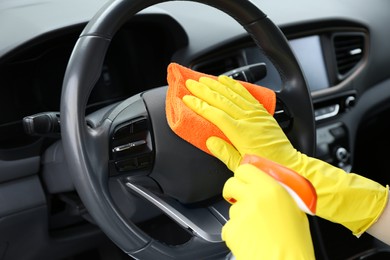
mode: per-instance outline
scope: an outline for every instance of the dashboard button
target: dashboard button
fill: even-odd
[[[338,147],[336,150],[335,155],[337,159],[339,162],[343,162],[344,163],[348,161],[349,157],[349,152],[343,147]]]
[[[338,104],[334,104],[336,105],[332,105],[321,108],[315,110],[315,118],[316,120],[320,120],[328,118],[335,116],[339,113],[340,107]]]

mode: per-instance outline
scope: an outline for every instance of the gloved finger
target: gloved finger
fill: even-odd
[[[186,86],[189,91],[195,96],[200,99],[206,102],[210,105],[223,111],[233,118],[241,118],[244,113],[241,108],[229,100],[229,99],[208,87],[208,86],[202,83],[190,79],[186,81]]]
[[[252,95],[242,84],[235,80],[225,75],[222,75],[218,77],[218,81],[224,85],[227,86],[234,92],[238,95],[245,99],[248,102],[254,104],[259,104],[258,100],[252,96]]]
[[[274,196],[276,197],[281,196],[285,196],[288,194],[281,184],[277,182],[274,178],[267,174],[262,171],[255,166],[251,164],[242,164],[235,170],[234,176],[237,182],[254,186],[263,191],[260,193],[255,193],[259,196]],[[242,200],[246,199],[245,194],[241,195]],[[236,194],[230,193],[230,195],[234,195],[237,197],[239,196]]]
[[[187,106],[195,112],[218,127],[232,143],[239,143],[241,138],[240,133],[240,126],[235,119],[230,116],[229,114],[222,110],[212,106],[200,99],[196,97],[189,95],[185,95],[182,99],[186,106]],[[250,120],[257,120],[257,118],[255,117],[250,117]],[[260,123],[261,119],[259,118],[258,120]],[[244,119],[248,116],[243,116]]]
[[[222,195],[225,200],[233,204],[234,203],[241,200],[245,200],[246,195],[248,191],[247,190],[246,184],[234,177],[230,177],[225,183],[222,191]]]
[[[217,97],[219,96],[223,96],[212,88],[211,88],[206,84],[202,83],[200,80],[198,81],[192,79],[188,79],[185,83],[187,88],[191,93],[192,94],[200,99],[205,101],[209,103],[209,104],[218,107],[216,106],[220,103],[218,102],[214,102]]]
[[[248,164],[243,164],[238,167],[234,173],[234,177],[235,177],[245,183],[257,185],[257,184],[261,185],[259,187],[263,186],[264,184],[262,183],[267,183],[267,185],[273,184],[268,182],[272,182],[273,178],[255,166],[251,164],[247,163]]]
[[[236,226],[234,222],[236,221],[230,219],[230,220],[226,222],[224,226],[222,228],[221,232],[221,236],[222,240],[226,242],[227,247],[231,249],[231,245],[232,246],[229,242],[233,240],[230,238],[236,234],[235,230]]]
[[[240,164],[242,157],[241,155],[236,148],[224,140],[223,139],[216,137],[212,136],[207,139],[206,144],[207,147],[212,154],[226,165],[233,173]]]
[[[224,96],[226,98],[239,107],[244,110],[255,110],[259,109],[260,103],[253,97],[251,95],[241,84],[237,82],[244,90],[240,91],[244,94],[242,95],[251,96],[249,97],[244,97],[234,91],[234,89],[231,89],[229,85],[226,85],[218,81],[208,77],[200,77],[199,82],[205,85],[220,95]],[[248,101],[247,98],[251,100],[252,101]]]
[[[213,120],[213,119],[221,117],[225,120],[231,120],[229,115],[222,110],[213,106],[210,105],[205,101],[194,96],[189,95],[185,95],[182,99],[186,106],[187,106],[196,113],[208,120],[212,123],[215,124]]]
[[[206,102],[196,97],[189,95],[185,95],[182,99],[186,106],[187,106],[195,112],[218,127],[226,136],[230,140],[233,142],[234,136],[238,130],[234,119],[228,114],[224,111],[210,105]]]
[[[237,239],[241,239],[237,237],[237,233],[238,234],[242,233],[240,232],[239,231],[242,226],[242,223],[240,223],[241,219],[231,218],[223,225],[221,232],[221,237],[223,241],[225,241],[227,246],[233,251],[232,248],[233,245],[234,247],[234,241],[237,241]]]
[[[245,193],[239,194],[242,195],[239,200],[238,200],[230,206],[229,211],[229,215],[230,219],[240,219],[244,217],[248,217],[246,216],[252,214],[253,211],[251,211],[254,207],[254,206],[257,202],[250,194],[254,192],[249,192],[247,187],[244,192]],[[245,187],[245,185],[242,186]]]

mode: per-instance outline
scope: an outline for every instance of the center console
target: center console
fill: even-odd
[[[317,152],[316,157],[333,165],[343,169],[347,172],[351,171],[352,165],[351,167],[350,148],[348,138],[348,132],[345,126],[342,123],[339,122],[321,127],[317,129]]]

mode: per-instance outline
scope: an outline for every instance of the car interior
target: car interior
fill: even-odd
[[[385,185],[390,184],[387,165],[390,125],[387,121],[390,110],[390,51],[388,47],[390,2],[383,0],[366,1],[358,0],[298,1],[218,0],[175,1],[153,0],[68,0],[17,0],[4,0],[0,5],[0,259],[52,259],[75,260],[89,258],[98,260],[145,259],[230,259],[230,252],[221,237],[221,228],[228,219],[229,204],[221,197],[223,184],[232,174],[220,161],[194,147],[174,134],[166,123],[165,100],[167,88],[167,68],[170,63],[176,63],[199,72],[217,76],[222,74],[274,90],[277,97],[275,118],[292,143],[299,151],[351,172],[359,174]],[[390,247],[366,233],[357,238],[345,227],[314,216],[308,216],[316,259],[333,260],[390,259]]]

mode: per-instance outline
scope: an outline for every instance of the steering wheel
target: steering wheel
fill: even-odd
[[[229,251],[220,237],[220,231],[227,218],[228,206],[220,195],[224,183],[231,174],[222,163],[192,146],[175,135],[168,127],[164,111],[166,86],[147,91],[105,108],[92,116],[86,116],[85,111],[89,96],[100,75],[104,59],[111,40],[120,27],[130,18],[143,9],[168,0],[118,0],[109,2],[93,17],[81,34],[73,50],[64,78],[60,111],[62,139],[65,155],[76,190],[92,218],[108,237],[126,253],[136,258],[145,259],[156,259],[187,258],[191,259],[224,258]],[[292,118],[291,125],[287,132],[289,139],[298,150],[309,155],[313,155],[315,144],[315,131],[311,98],[302,72],[283,34],[257,7],[247,0],[194,0],[223,11],[241,24],[276,67],[282,77],[282,88],[276,95]],[[191,234],[191,238],[183,244],[170,246],[152,237],[137,226],[126,210],[142,211],[142,205],[152,205],[159,209]],[[141,201],[145,204],[131,203],[132,199]],[[118,197],[130,198],[127,202],[122,200],[118,201]]]

